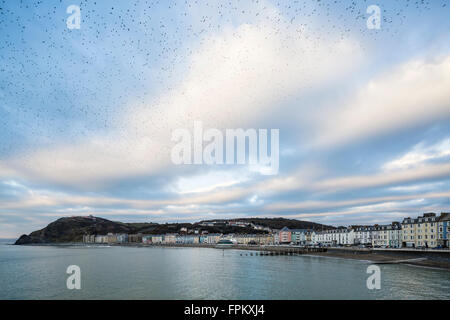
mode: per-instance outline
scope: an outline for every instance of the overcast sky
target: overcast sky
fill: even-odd
[[[387,223],[431,211],[450,211],[450,18],[450,6],[446,0],[420,1],[242,1],[43,1],[3,1],[0,9],[0,237],[15,237],[41,228],[59,217],[90,214],[120,221],[182,222],[216,218],[282,216],[333,225]],[[172,131],[178,128],[190,128],[197,119],[206,128],[280,129],[280,166],[278,175],[266,176],[250,170],[247,165],[174,165],[170,159]],[[380,30],[366,28],[367,7],[373,3],[381,8]],[[66,8],[72,4],[81,6],[81,29],[68,29]]]

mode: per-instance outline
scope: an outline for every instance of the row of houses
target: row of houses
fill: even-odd
[[[274,243],[274,238],[273,234],[230,234],[232,235],[227,235],[222,238],[227,239],[228,239],[238,244],[249,245],[273,245]]]
[[[246,245],[251,244],[265,245],[274,244],[273,235],[269,234],[231,234],[225,235],[217,233],[195,235],[170,233],[168,234],[162,234],[148,235],[138,234],[128,235],[108,233],[107,235],[87,235],[83,236],[83,242],[88,243],[123,243],[128,242],[132,243],[155,244],[214,244],[218,243],[220,239],[228,239],[238,244],[242,244]]]
[[[450,224],[450,213],[443,213],[438,217],[433,213],[428,213],[415,219],[407,218],[402,221],[402,242],[407,246],[417,247],[420,246],[429,246],[434,247],[438,246],[449,247]]]
[[[414,219],[406,218],[401,223],[397,222],[385,225],[340,227],[333,229],[318,231],[306,229],[290,229],[286,227],[280,230],[275,230],[268,234],[231,234],[225,235],[217,233],[207,234],[178,234],[174,233],[154,235],[129,234],[85,235],[82,241],[88,243],[124,243],[128,242],[150,244],[216,244],[221,239],[228,239],[238,244],[273,245],[286,244],[305,245],[340,246],[369,245],[376,247],[385,247],[396,248],[407,247],[411,248],[424,247],[449,247],[450,223],[450,213],[441,213],[440,217],[433,213],[426,213]]]
[[[362,226],[342,227],[337,228],[337,229],[314,232],[311,237],[312,242],[310,243],[317,245],[341,245],[345,246],[360,245],[370,245],[376,247],[390,247],[397,248],[402,247],[401,236],[401,227],[399,223],[395,222],[389,225]]]
[[[201,243],[208,244],[214,244],[218,242],[222,236],[222,234],[215,233],[199,235],[182,235],[173,233],[170,234],[146,235],[142,236],[142,243],[147,244],[197,244]]]
[[[119,243],[136,242],[134,241],[130,241],[130,236],[134,236],[133,235],[123,234],[117,234],[109,233],[106,235],[84,235],[83,238],[83,242],[86,243]]]
[[[274,239],[274,244],[289,244],[304,245],[308,245],[312,243],[312,236],[314,235],[314,231],[307,229],[290,229],[286,227],[280,230],[273,233]]]
[[[316,232],[311,232],[311,244],[334,245],[371,245],[375,247],[386,247],[399,248],[404,247],[409,248],[426,247],[424,248],[449,247],[450,223],[450,213],[441,213],[440,217],[433,213],[426,213],[414,219],[409,217],[404,219],[402,223],[396,222],[386,225],[362,226],[341,227],[336,229]]]

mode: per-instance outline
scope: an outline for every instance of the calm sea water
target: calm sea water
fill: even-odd
[[[450,299],[450,271],[399,265],[381,265],[381,290],[367,290],[366,283],[368,262],[309,256],[250,256],[248,251],[208,249],[204,248],[170,248],[100,247],[12,246],[2,243],[0,247],[0,299]],[[78,265],[81,269],[81,290],[67,290],[66,285],[66,268],[70,265]]]

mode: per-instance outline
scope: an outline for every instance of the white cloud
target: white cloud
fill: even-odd
[[[387,196],[368,198],[360,198],[348,200],[328,201],[310,201],[288,202],[280,202],[268,205],[263,208],[264,211],[274,212],[283,211],[293,211],[310,210],[336,209],[344,207],[356,207],[354,208],[362,207],[369,208],[371,205],[373,208],[379,204],[394,203],[401,201],[415,201],[418,199],[444,199],[450,197],[450,191],[438,192],[391,196]]]
[[[210,172],[203,174],[199,174],[179,177],[175,183],[173,190],[174,191],[180,194],[210,192],[216,189],[221,188],[229,187],[248,181],[250,177],[248,170],[237,170],[239,171],[231,170],[227,171],[211,170]]]
[[[316,144],[324,146],[332,146],[366,138],[374,136],[382,136],[397,130],[419,124],[428,123],[433,120],[440,120],[450,117],[450,56],[433,61],[418,60],[410,61],[381,74],[360,89],[352,100],[337,107],[332,107],[328,110],[319,127],[316,139]]]
[[[325,190],[331,192],[351,189],[373,187],[392,185],[398,185],[406,183],[427,180],[443,178],[450,176],[450,163],[443,163],[445,164],[425,165],[411,169],[401,170],[387,173],[383,172],[370,175],[364,175],[332,178],[316,182],[313,187],[319,190]]]
[[[380,219],[384,219],[388,214],[402,212],[402,215],[398,215],[399,220],[407,216],[411,211],[407,204],[403,204],[401,203],[392,203],[382,204],[376,207],[370,206],[365,207],[365,206],[354,208],[350,208],[346,210],[338,211],[316,212],[312,212],[289,215],[289,217],[303,220],[305,218],[317,217],[328,218],[326,221],[332,221],[336,219],[336,217],[342,217],[341,221],[345,221],[345,225],[352,224],[347,221],[354,221],[355,217],[349,220],[349,218],[343,218],[344,217],[348,215],[370,214],[370,217],[375,218],[379,215]],[[450,207],[444,206],[438,208],[430,206],[418,206],[413,208],[413,211],[418,213],[423,212],[427,212],[439,210],[443,212],[448,211]],[[314,219],[314,221],[321,221],[318,219]],[[392,222],[390,218],[387,222]]]
[[[17,176],[91,188],[114,179],[162,173],[170,164],[171,130],[178,128],[191,128],[194,120],[201,120],[205,126],[216,128],[256,127],[262,119],[270,119],[279,113],[281,102],[289,96],[339,77],[357,67],[362,55],[359,47],[352,40],[335,38],[331,35],[312,33],[301,25],[285,21],[274,9],[266,13],[272,16],[272,22],[259,18],[254,24],[248,23],[226,29],[218,34],[209,34],[191,56],[186,57],[187,71],[175,89],[164,92],[157,98],[149,98],[141,107],[131,104],[117,130],[104,136],[96,136],[72,145],[61,144],[51,148],[30,152],[24,155],[0,160],[0,171],[12,170]]]
[[[410,185],[403,186],[399,186],[388,188],[389,191],[407,192],[418,191],[433,190],[437,190],[437,188],[441,188],[444,186],[444,182],[436,182],[434,183],[425,183]]]
[[[413,149],[402,156],[387,163],[383,165],[383,170],[396,170],[408,168],[416,166],[428,161],[433,160],[444,159],[450,156],[450,138],[446,138],[448,139],[443,140],[436,144],[430,146],[426,146],[422,143],[417,144]]]

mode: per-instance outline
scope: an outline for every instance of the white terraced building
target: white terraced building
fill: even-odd
[[[399,223],[392,223],[394,224],[379,226],[378,225],[372,226],[354,226],[346,228],[344,227],[340,227],[336,229],[314,232],[312,236],[312,240],[313,244],[332,245],[365,245],[397,247],[401,247],[401,227]]]
[[[355,245],[367,245],[372,244],[372,235],[374,228],[373,226],[355,226],[351,228],[354,230],[354,235]]]
[[[344,227],[338,227],[340,228],[330,230],[318,231],[313,233],[311,237],[312,243],[316,245],[320,244],[323,245],[353,245],[355,242],[355,234],[353,229],[349,229]]]
[[[378,225],[374,226],[372,233],[372,245],[375,247],[386,247],[397,248],[401,247],[402,243],[401,239],[402,237],[402,232],[400,224],[398,222],[394,222],[389,225]]]
[[[318,244],[325,245],[331,245],[332,243],[332,237],[330,232],[328,231],[330,230],[325,230],[321,231],[316,231],[312,233],[312,243],[315,245],[320,245]]]

